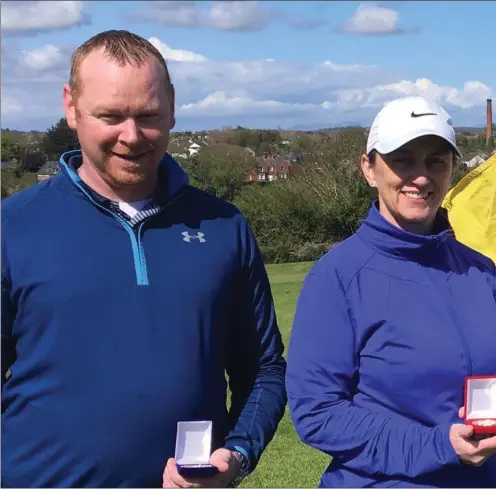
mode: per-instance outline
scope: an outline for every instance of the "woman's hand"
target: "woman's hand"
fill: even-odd
[[[470,465],[479,466],[483,465],[487,459],[496,453],[496,436],[476,440],[472,439],[474,432],[473,426],[462,424],[455,424],[451,427],[449,436],[451,444],[462,463]],[[459,417],[464,419],[464,407],[459,409]]]

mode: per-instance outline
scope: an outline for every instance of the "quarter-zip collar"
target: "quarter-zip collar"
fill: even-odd
[[[166,204],[168,200],[174,197],[181,189],[189,184],[189,180],[188,176],[173,157],[166,152],[159,165],[158,170],[158,183],[152,198],[162,206]],[[82,163],[82,154],[81,150],[74,150],[62,154],[59,161],[59,166],[62,172],[69,176],[70,180],[90,194],[93,199],[99,203],[103,203],[108,200],[101,196],[82,181],[77,172]]]
[[[411,260],[420,259],[429,250],[444,245],[452,231],[448,220],[441,209],[437,213],[434,225],[434,233],[425,235],[409,232],[392,224],[379,213],[378,201],[374,201],[371,206],[368,215],[359,228],[357,232],[360,238],[382,254],[389,255],[398,259]]]

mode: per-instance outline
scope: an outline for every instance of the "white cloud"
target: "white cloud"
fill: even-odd
[[[206,17],[206,23],[210,26],[217,29],[229,31],[234,30],[254,30],[264,28],[274,17],[274,10],[262,5],[257,1],[249,1],[243,0],[239,1],[214,2]]]
[[[54,45],[48,44],[31,51],[23,51],[21,57],[21,63],[25,66],[35,71],[41,71],[54,68],[64,63],[66,59],[61,49]]]
[[[486,85],[477,81],[468,81],[470,82],[465,82],[463,90],[449,89],[445,98],[446,102],[452,105],[465,109],[484,104],[488,98],[491,98],[491,89]]]
[[[19,100],[17,100],[11,97],[4,97],[2,93],[2,102],[1,107],[2,117],[17,116],[22,114],[23,108]]]
[[[315,29],[327,23],[322,18],[306,18],[294,17],[277,8],[270,7],[257,0],[212,1],[210,7],[205,8],[203,2],[198,2],[186,0],[177,1],[151,1],[144,7],[131,14],[129,19],[138,19],[171,27],[194,28],[205,28],[226,31],[256,31],[264,29],[276,20],[284,22],[297,29]]]
[[[360,4],[353,16],[342,25],[341,30],[346,33],[360,35],[381,35],[400,34],[413,31],[404,29],[399,26],[399,15],[397,11],[389,7],[379,6],[375,4]]]
[[[309,128],[339,126],[349,124],[369,125],[383,103],[400,96],[420,94],[436,100],[444,105],[453,118],[455,125],[483,125],[485,120],[485,100],[491,97],[491,87],[481,81],[468,81],[457,87],[436,84],[435,81],[424,78],[409,80],[405,73],[398,73],[370,65],[341,65],[329,60],[316,64],[289,63],[273,59],[237,61],[228,62],[212,60],[200,53],[183,50],[167,45],[159,37],[151,37],[150,41],[168,58],[171,77],[176,89],[177,117],[178,129],[198,129],[242,125],[249,127],[288,127]],[[30,51],[23,51],[11,44],[3,43],[2,48],[2,127],[29,129],[47,129],[63,115],[61,96],[63,84],[69,76],[70,51],[67,47],[47,44]]]
[[[242,0],[240,1],[213,1],[209,9],[202,8],[195,1],[157,1],[149,2],[147,6],[132,15],[135,17],[173,27],[197,28],[201,27],[229,31],[257,30],[265,28],[276,16],[276,11],[253,0]]]
[[[23,130],[45,130],[54,124],[63,116],[62,99],[62,85],[51,83],[27,83],[21,86],[9,85],[2,84],[2,101],[1,108],[2,128],[18,129]]]
[[[209,95],[202,100],[194,103],[184,104],[179,107],[179,115],[190,116],[204,116],[213,109],[215,110],[215,117],[238,116],[241,114],[249,116],[271,113],[269,114],[283,115],[286,113],[299,113],[307,111],[311,111],[316,107],[312,104],[286,103],[274,100],[255,100],[247,96],[242,96],[230,95],[222,91],[218,91]]]
[[[187,27],[198,27],[200,22],[200,13],[194,1],[180,0],[178,1],[165,1],[149,2],[146,7],[132,14],[133,18],[137,17],[146,20],[159,23],[166,26]]]
[[[147,40],[156,47],[160,52],[166,61],[188,62],[189,61],[206,61],[208,58],[200,54],[195,53],[191,51],[183,50],[179,50],[173,49],[156,37],[152,37]]]
[[[370,80],[376,83],[385,83],[392,82],[396,79],[394,75],[375,66],[349,65],[345,66],[335,64],[329,61],[309,66],[269,59],[267,60],[255,60],[224,62],[210,60],[203,63],[170,63],[170,70],[173,83],[178,87],[178,99],[181,103],[195,101],[192,97],[204,97],[217,91],[231,93],[234,88],[245,93],[254,93],[260,100],[275,99],[282,101],[298,100],[302,103],[311,103],[320,102],[327,93],[337,89],[362,87]]]
[[[326,102],[329,108],[337,108],[349,106],[371,107],[375,108],[394,98],[415,95],[423,96],[433,100],[442,105],[449,105],[459,109],[467,109],[484,105],[486,101],[491,95],[491,89],[483,83],[475,81],[465,82],[462,89],[437,85],[427,78],[420,78],[413,82],[405,80],[390,84],[371,87],[365,89],[343,90],[336,91],[334,101]]]
[[[282,102],[277,100],[257,100],[248,94],[236,90],[231,93],[223,91],[217,91],[196,102],[180,105],[178,112],[179,117],[211,118],[219,121],[226,117],[246,118],[257,115],[264,120],[287,116],[317,124],[330,125],[340,125],[344,122],[351,123],[369,124],[374,114],[387,102],[398,97],[410,95],[421,95],[434,100],[445,106],[450,106],[456,110],[483,107],[485,102],[491,91],[486,85],[479,82],[467,82],[462,89],[439,86],[427,79],[419,79],[415,82],[405,81],[387,85],[379,85],[368,88],[332,91],[330,99],[317,103]],[[280,125],[284,125],[282,117]],[[367,121],[368,113],[371,117]]]
[[[29,32],[35,32],[46,31],[63,28],[68,28],[90,21],[84,12],[84,6],[82,1],[3,1],[2,6],[1,25],[3,33],[11,34],[16,33],[25,34]]]

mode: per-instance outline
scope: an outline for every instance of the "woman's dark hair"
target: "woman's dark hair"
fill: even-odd
[[[370,164],[374,164],[376,160],[377,151],[374,148],[373,151],[372,149],[368,155],[367,154]],[[455,167],[458,163],[458,161],[459,157],[455,150],[452,151],[453,157],[453,164]]]

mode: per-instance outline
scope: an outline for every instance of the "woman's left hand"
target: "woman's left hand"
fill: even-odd
[[[464,428],[469,427],[466,425],[453,425],[450,437],[453,447],[461,459],[462,463],[478,466],[483,465],[487,460],[487,459],[496,454],[496,435],[476,440],[472,439],[473,433],[473,426],[470,436],[466,436],[466,434],[458,434],[453,432],[454,428],[459,426]],[[465,415],[465,411],[464,407],[461,407],[458,414],[461,419],[463,419]]]

